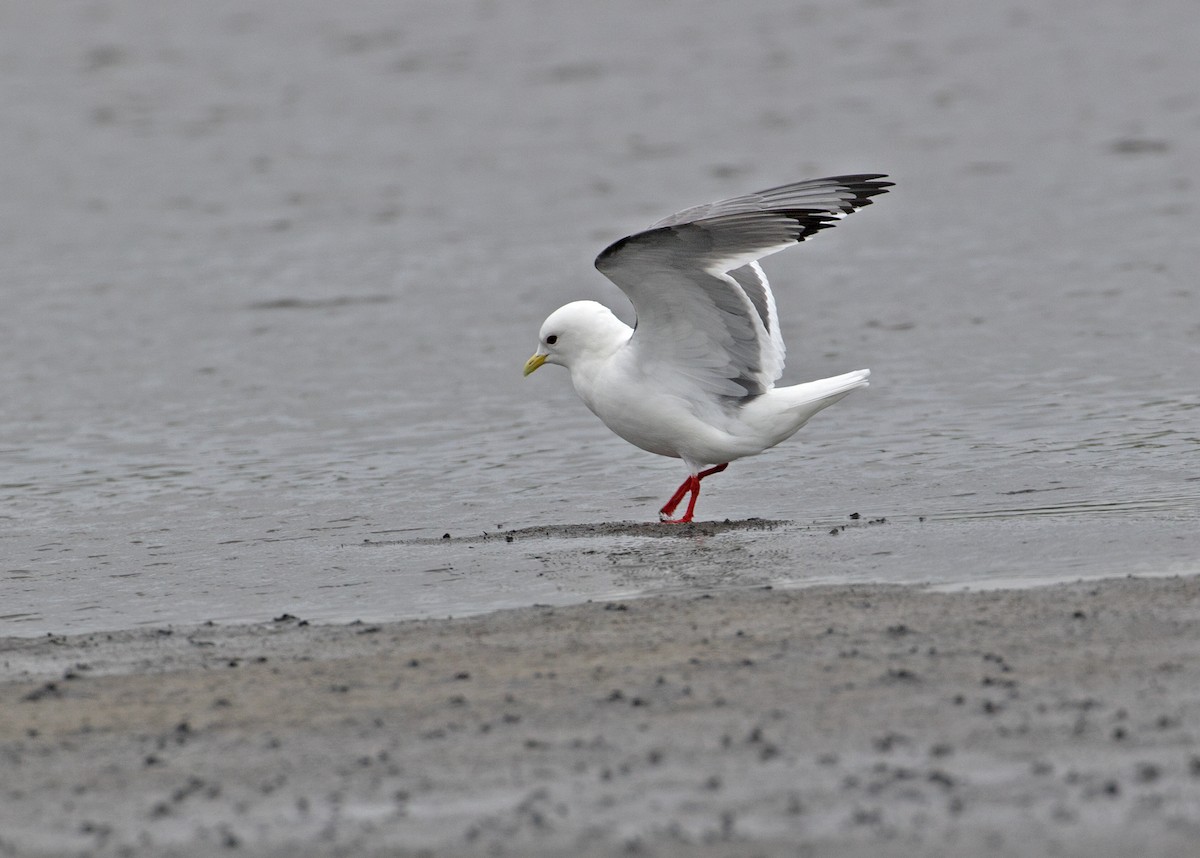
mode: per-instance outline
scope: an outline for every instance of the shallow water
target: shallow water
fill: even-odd
[[[8,120],[0,128],[0,252],[5,303],[0,336],[0,636],[82,631],[150,624],[267,619],[284,612],[323,621],[440,615],[667,590],[863,581],[978,586],[1114,575],[1200,573],[1200,292],[1196,283],[1200,78],[1189,2],[1075,4],[1044,11],[999,3],[984,10],[945,3],[798,4],[779,0],[744,8],[718,3],[607,4],[588,10],[514,1],[447,13],[440,4],[303,3],[113,4],[0,10],[0,81]],[[623,522],[647,522],[684,475],[679,464],[632,449],[595,422],[554,367],[520,378],[542,318],[561,302],[592,296],[624,312],[623,297],[590,267],[602,245],[681,207],[793,179],[853,171],[891,172],[898,187],[835,230],[768,261],[789,347],[788,382],[871,366],[873,385],[820,415],[792,442],[706,481],[699,518],[785,522],[653,535]]]

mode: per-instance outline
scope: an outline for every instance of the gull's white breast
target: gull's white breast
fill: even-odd
[[[592,372],[571,372],[576,392],[587,406],[618,436],[640,448],[659,455],[684,459],[695,465],[717,464],[760,452],[764,447],[736,433],[737,421],[734,406],[728,410],[710,397],[688,397],[678,386],[678,379],[657,378],[635,363],[636,352],[625,347],[595,366]]]

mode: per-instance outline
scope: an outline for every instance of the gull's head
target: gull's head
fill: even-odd
[[[540,330],[538,349],[524,365],[524,375],[528,375],[546,363],[570,367],[581,360],[606,357],[627,340],[631,332],[629,327],[622,322],[607,308],[595,301],[576,301],[559,308],[546,319]]]

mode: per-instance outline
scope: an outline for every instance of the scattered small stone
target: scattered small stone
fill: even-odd
[[[901,734],[895,733],[889,733],[873,740],[872,744],[876,750],[882,753],[890,752],[897,747],[901,745],[905,745],[909,743],[909,738]]]
[[[171,807],[166,801],[156,803],[151,809],[150,814],[151,818],[162,818],[170,815],[172,811]]]
[[[955,780],[951,775],[940,769],[932,769],[927,776],[927,780],[932,783],[936,784],[946,789],[952,789],[955,784]]]
[[[986,675],[981,680],[981,685],[985,687],[999,687],[1011,689],[1017,686],[1016,680],[999,678]]]
[[[28,702],[36,702],[48,697],[53,698],[58,698],[62,696],[61,692],[55,682],[47,682],[43,686],[28,693],[22,699]]]
[[[1136,769],[1136,777],[1139,782],[1144,783],[1151,783],[1158,780],[1161,774],[1161,770],[1156,764],[1150,763],[1139,763]]]
[[[877,809],[872,809],[858,808],[852,813],[851,822],[856,825],[871,826],[879,825],[882,820],[882,812]]]

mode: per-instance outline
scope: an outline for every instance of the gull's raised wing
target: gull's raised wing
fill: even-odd
[[[892,185],[879,173],[822,178],[783,186],[683,210],[609,246],[596,258],[596,267],[630,298],[638,319],[630,346],[647,372],[682,377],[712,395],[740,397],[756,395],[771,389],[784,368],[784,348],[770,286],[757,260],[802,241],[865,205]]]

